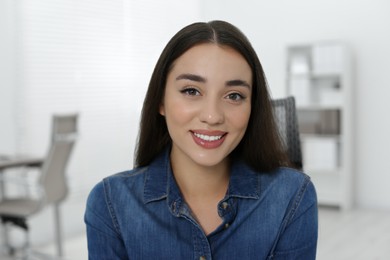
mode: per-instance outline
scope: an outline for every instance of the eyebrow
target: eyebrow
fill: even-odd
[[[247,82],[243,80],[231,80],[226,82],[226,86],[242,86],[250,88],[250,84]]]
[[[179,75],[176,79],[177,80],[188,80],[197,82],[206,83],[207,80],[205,78],[198,75],[192,74],[183,74]]]
[[[188,80],[202,83],[206,83],[207,81],[207,79],[201,76],[193,74],[189,74],[185,73],[187,74],[180,74],[177,78],[176,76],[176,80]],[[225,85],[230,87],[231,86],[241,86],[245,87],[250,88],[250,84],[244,80],[236,79],[237,80],[232,80],[226,81],[226,83]]]

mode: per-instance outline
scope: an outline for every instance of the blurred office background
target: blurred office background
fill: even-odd
[[[0,0],[0,154],[31,154],[44,156],[50,141],[51,115],[58,113],[79,113],[79,137],[68,168],[70,194],[61,207],[66,242],[76,237],[84,237],[83,215],[87,196],[92,187],[105,176],[132,168],[134,147],[138,129],[138,122],[144,95],[153,69],[158,57],[168,40],[182,27],[193,22],[220,19],[229,21],[241,29],[251,41],[259,56],[265,71],[273,98],[286,96],[286,48],[291,44],[302,44],[320,41],[336,40],[346,42],[353,55],[353,77],[352,92],[354,115],[353,132],[354,152],[353,193],[354,211],[367,212],[387,212],[390,220],[390,171],[388,166],[390,141],[390,118],[387,114],[390,109],[390,47],[390,2],[386,0],[318,0],[241,1],[225,0],[168,0],[164,1],[108,0]],[[29,220],[32,245],[39,248],[53,241],[52,212],[49,208]],[[78,255],[65,248],[65,255]]]

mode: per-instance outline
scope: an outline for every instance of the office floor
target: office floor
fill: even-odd
[[[352,211],[344,212],[333,209],[321,208],[319,212],[319,235],[317,260],[389,260],[390,258],[390,212],[356,210]],[[67,240],[65,246],[66,260],[83,260],[87,259],[86,239],[84,235]],[[41,252],[50,254],[54,252],[53,244],[35,249]]]
[[[339,212],[334,210],[324,209],[320,209],[319,216],[319,235],[317,259],[322,260],[332,259],[333,260],[390,260],[390,212],[376,211],[368,211],[358,210],[346,212]]]

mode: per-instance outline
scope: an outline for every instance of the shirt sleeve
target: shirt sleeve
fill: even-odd
[[[86,225],[89,260],[100,259],[108,259],[112,260],[119,259],[128,259],[124,244],[117,225],[110,210],[107,195],[104,188],[104,183],[102,182],[95,186],[89,195],[87,202],[85,215],[84,216],[84,220]]]
[[[281,232],[278,240],[273,251],[268,259],[287,260],[302,259],[309,260],[316,259],[316,253],[318,234],[318,212],[316,191],[311,181],[309,179],[304,187],[304,188],[300,190],[294,199],[291,207],[285,220],[285,225]]]

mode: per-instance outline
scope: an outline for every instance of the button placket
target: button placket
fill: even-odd
[[[231,227],[232,224],[234,220],[236,213],[236,200],[231,198],[221,202],[219,206],[220,214],[222,218],[223,216],[224,222],[221,227],[223,229],[221,230],[226,230]]]

